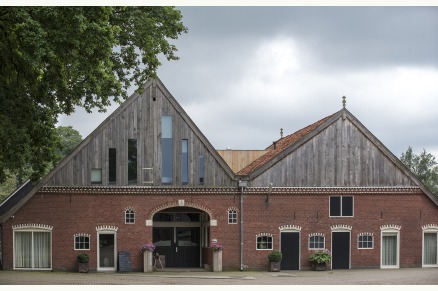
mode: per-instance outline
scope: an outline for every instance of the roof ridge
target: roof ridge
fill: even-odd
[[[238,172],[237,175],[248,175],[258,169],[276,156],[282,152],[291,145],[300,140],[329,119],[337,113],[334,113],[303,128],[298,130],[295,132],[279,139],[265,149],[269,151],[263,155]]]

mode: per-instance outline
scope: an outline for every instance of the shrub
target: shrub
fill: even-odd
[[[282,258],[282,253],[278,251],[273,251],[269,253],[268,258],[270,262],[280,262]]]
[[[88,263],[89,261],[89,255],[84,253],[80,254],[77,257],[77,261],[80,263]]]

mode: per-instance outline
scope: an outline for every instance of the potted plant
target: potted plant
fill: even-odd
[[[313,269],[318,271],[325,270],[326,270],[326,267],[327,263],[331,261],[332,257],[331,252],[327,249],[323,249],[325,250],[319,250],[310,255],[309,260],[312,264],[313,265]]]
[[[276,272],[280,271],[280,266],[282,258],[282,253],[279,251],[273,251],[268,254],[268,259],[270,263],[269,267],[269,271],[272,272]]]
[[[77,256],[78,267],[78,271],[81,273],[88,273],[89,269],[89,255],[85,253],[82,253]]]
[[[153,270],[153,253],[156,247],[153,243],[146,243],[141,246],[140,251],[143,255],[144,261],[144,272],[152,272]]]
[[[217,243],[217,241],[213,241],[213,243],[209,246],[213,251],[213,267],[212,265],[213,272],[222,272],[222,252],[224,248],[224,245]]]

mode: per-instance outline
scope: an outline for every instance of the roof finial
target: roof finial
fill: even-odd
[[[283,137],[283,128],[280,129],[280,135],[282,139]]]
[[[343,101],[342,99],[343,108],[347,107],[346,106],[346,97],[344,96],[342,97]]]

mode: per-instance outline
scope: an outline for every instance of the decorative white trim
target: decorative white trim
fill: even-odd
[[[294,225],[284,225],[279,227],[280,232],[285,231],[291,230],[294,231],[301,231],[302,227]]]
[[[12,226],[13,230],[24,229],[39,229],[52,231],[53,230],[53,226],[41,224],[32,223],[28,223],[26,224],[22,224],[14,225]]]
[[[227,211],[228,212],[232,211],[236,211],[237,213],[238,209],[235,207],[229,207]]]
[[[155,208],[151,211],[149,213],[149,219],[152,220],[153,220],[153,216],[160,211],[169,208],[176,207],[180,207],[180,206],[177,201],[174,202],[172,202],[161,205]],[[195,208],[203,211],[207,213],[212,221],[213,217],[214,219],[213,213],[212,211],[201,205],[189,202],[185,202],[183,206]]]
[[[130,207],[125,208],[125,213],[128,211],[133,211],[135,214],[135,208],[130,206]]]
[[[308,235],[309,237],[316,236],[320,236],[325,237],[325,235],[321,233],[312,233]]]
[[[346,230],[350,231],[352,230],[352,226],[344,225],[333,225],[332,227],[331,225],[331,230],[333,231],[342,230]]]
[[[259,233],[261,234],[257,234],[256,237],[260,237],[264,236],[273,237],[273,235],[269,233]]]
[[[438,225],[434,224],[428,224],[423,226],[422,225],[422,229],[423,231],[428,230],[433,230],[438,231]]]
[[[374,236],[374,234],[372,233],[366,232],[362,232],[364,233],[360,233],[356,236],[360,237],[358,236]]]
[[[217,220],[213,219],[211,219],[210,222],[210,226],[217,226]]]
[[[118,227],[116,226],[111,226],[106,225],[102,226],[98,226],[96,227],[96,231],[102,231],[106,230],[113,231],[117,232],[118,231]]]
[[[384,225],[380,227],[381,232],[382,231],[395,230],[400,231],[401,227],[402,226],[396,225]]]
[[[78,234],[74,234],[74,238],[79,237],[91,237],[91,235],[90,234],[80,233],[76,233]]]
[[[185,201],[183,199],[179,199],[178,202],[178,206],[183,207],[181,206],[185,206]]]
[[[149,219],[145,221],[145,225],[148,226],[153,226],[153,220],[151,219]]]

